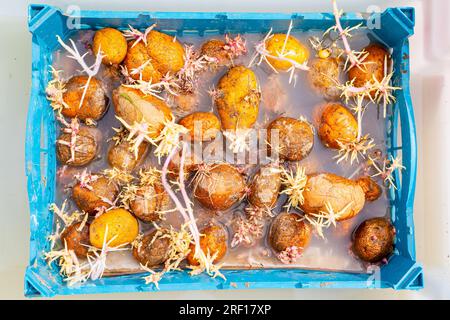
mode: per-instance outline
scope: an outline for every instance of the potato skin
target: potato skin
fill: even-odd
[[[125,171],[129,172],[135,169],[140,163],[145,156],[148,148],[148,143],[144,142],[139,145],[138,152],[138,158],[136,159],[134,152],[130,151],[131,145],[128,141],[124,140],[117,144],[112,144],[108,152],[107,156],[108,162],[111,166],[119,169]]]
[[[152,63],[152,60],[146,46],[142,41],[135,44],[135,40],[128,43],[128,50],[125,58],[123,62],[129,73],[132,78],[136,80],[140,80],[140,74],[131,74],[132,70],[138,68],[147,63],[142,72],[142,80],[146,81],[150,81],[153,83],[161,82],[160,81],[163,75],[161,73]],[[150,60],[150,62],[146,62]]]
[[[254,177],[250,186],[250,190],[248,196],[248,200],[250,204],[254,207],[259,208],[268,208],[270,209],[274,207],[278,197],[281,186],[281,171],[277,168],[270,165],[262,166]]]
[[[339,89],[336,88],[336,83],[339,83],[339,76],[340,72],[339,63],[337,59],[329,57],[330,58],[317,58],[312,61],[310,65],[310,69],[307,74],[309,82],[314,89],[327,100],[338,100],[340,93]]]
[[[145,121],[149,126],[149,130],[150,132],[149,137],[156,138],[164,127],[164,122],[172,118],[172,113],[170,107],[163,101],[151,95],[145,95],[137,89],[127,88],[122,85],[113,91],[113,101],[116,115],[122,118],[127,123],[131,125]]]
[[[74,160],[70,162],[69,161],[71,158],[71,152],[70,147],[64,144],[57,142],[60,141],[64,141],[70,144],[71,138],[71,133],[61,133],[57,140],[56,147],[56,155],[58,160],[61,164],[66,165],[77,167],[86,165],[92,161],[96,157],[97,151],[97,142],[95,137],[92,133],[88,128],[81,128],[77,135],[77,138],[75,144],[75,153]]]
[[[156,69],[163,75],[167,73],[173,74],[178,72],[184,65],[184,49],[180,42],[176,40],[172,36],[153,30],[147,35],[147,50],[153,62],[152,62]]]
[[[272,136],[271,138],[272,131],[278,130],[279,147],[278,150],[280,160],[297,161],[304,159],[312,150],[314,143],[314,134],[310,124],[305,121],[287,117],[280,117],[269,123],[267,130],[267,136],[269,152],[271,152]]]
[[[166,237],[159,235],[157,237],[157,229],[143,236],[142,242],[138,246],[133,248],[132,254],[138,262],[148,267],[153,267],[158,266],[162,264],[168,259],[168,255],[170,248],[170,239]],[[163,234],[168,231],[162,229]]]
[[[106,212],[99,216],[98,218],[94,219],[90,226],[90,241],[92,245],[98,248],[102,248],[105,237],[106,229],[107,227],[106,242],[109,242],[113,237],[114,239],[109,243],[109,247],[115,247],[124,244],[131,243],[137,236],[139,231],[139,227],[137,219],[132,214],[126,210],[121,208],[117,208]]]
[[[157,212],[165,209],[170,201],[168,194],[165,191],[162,185],[158,184],[151,185],[141,186],[136,193],[136,198],[130,201],[130,210],[134,213],[136,217],[145,222],[154,222],[162,220]]]
[[[96,121],[102,118],[105,113],[106,113],[108,105],[108,99],[106,95],[106,91],[101,81],[92,76],[82,104],[81,106],[79,105],[83,94],[84,88],[89,77],[80,75],[82,76],[74,76],[67,81],[66,88],[66,92],[64,92],[63,97],[64,102],[69,106],[64,108],[61,111],[64,116],[71,118],[76,117],[81,120],[91,119]]]
[[[72,197],[75,203],[79,209],[84,211],[92,215],[97,213],[97,209],[103,207],[110,208],[111,206],[109,202],[113,202],[118,195],[119,189],[115,182],[103,176],[99,176],[97,180],[91,183],[92,190],[81,186],[79,182],[73,187],[72,192]],[[105,198],[109,200],[108,203],[101,198]]]
[[[359,225],[355,231],[352,247],[353,252],[363,261],[374,263],[378,262],[389,256],[393,252],[394,246],[395,229],[387,219],[378,217],[366,220]]]
[[[320,123],[318,133],[319,136],[324,145],[330,148],[339,149],[340,147],[337,141],[344,143],[349,142],[353,142],[357,139],[358,133],[358,124],[356,119],[350,111],[339,103],[331,103],[326,105],[320,119]]]
[[[293,52],[290,54],[286,55],[286,57],[300,64],[301,64],[307,61],[309,57],[309,52],[308,48],[304,45],[297,39],[290,35],[287,40],[284,52]],[[286,38],[286,34],[274,34],[271,38],[267,39],[265,45],[268,52],[273,56],[279,56],[279,53],[282,53],[283,48]],[[281,71],[286,71],[292,66],[292,62],[278,60],[270,57],[266,57],[270,63],[276,70]]]
[[[259,86],[256,76],[253,71],[243,66],[236,66],[229,69],[227,73],[219,80],[217,88],[218,95],[215,100],[216,105],[222,125],[223,130],[246,129],[252,127],[257,120],[260,100]]]
[[[357,182],[331,173],[321,173],[317,174],[308,175],[305,189],[303,193],[304,199],[304,203],[299,206],[305,214],[312,213],[327,212],[326,204],[329,203],[336,214],[348,206],[344,212],[335,220],[340,221],[349,219],[357,215],[362,209],[365,203],[365,195],[363,190]]]
[[[212,210],[226,210],[242,199],[245,193],[245,189],[246,185],[243,177],[236,168],[228,164],[219,164],[213,165],[207,170],[207,173],[200,173],[194,182],[194,197],[205,207]]]
[[[360,185],[363,190],[365,194],[365,199],[368,201],[374,201],[378,199],[381,195],[382,191],[381,187],[370,177],[368,176],[364,176],[357,179],[356,182]]]
[[[179,124],[185,127],[189,130],[190,134],[192,140],[197,141],[209,141],[215,138],[218,132],[220,132],[221,127],[220,122],[216,115],[210,112],[195,112],[183,118],[179,121]],[[199,126],[198,127],[199,132],[195,133],[195,126]]]
[[[124,36],[121,32],[116,29],[110,28],[106,28],[96,31],[93,41],[93,51],[96,55],[100,49],[105,56],[102,61],[105,64],[118,64],[122,62],[126,55],[127,51],[127,42]]]
[[[217,253],[217,255],[213,262],[215,263],[220,261],[225,255],[227,251],[227,232],[222,225],[215,224],[209,226],[205,228],[200,231],[200,246],[206,256],[209,252],[211,257]],[[194,258],[195,250],[195,245],[191,243],[190,247],[190,251],[186,258],[189,265],[199,265],[198,261]]]
[[[274,219],[270,228],[268,240],[270,245],[275,252],[281,252],[290,247],[295,246],[304,250],[309,244],[311,236],[311,227],[303,220],[301,220],[301,216],[295,213],[281,213]]]
[[[185,155],[184,168],[183,167],[186,180],[188,176],[197,169],[199,164],[201,164],[201,158],[195,154],[194,150],[190,146],[188,149],[190,152]],[[179,175],[180,167],[181,155],[181,151],[176,154],[171,160],[168,166],[168,175],[170,179],[178,179]]]
[[[223,66],[228,65],[231,61],[230,57],[227,51],[224,47],[225,46],[225,42],[219,39],[211,39],[205,42],[204,42],[201,48],[201,55],[205,55],[209,57],[217,59],[215,64],[218,66]]]
[[[348,77],[349,81],[354,80],[354,87],[362,87],[368,83],[372,83],[374,76],[377,81],[381,81],[384,77],[385,70],[384,63],[386,58],[389,66],[390,61],[389,57],[389,53],[386,48],[378,44],[374,43],[366,47],[365,50],[368,54],[367,58],[364,61],[366,69],[362,70],[356,66],[351,68],[348,72]],[[373,97],[375,92],[371,92]]]
[[[85,224],[81,230],[77,230],[81,227],[82,222],[77,222],[65,228],[60,237],[63,245],[66,245],[68,250],[73,250],[76,255],[80,257],[86,257],[89,250],[87,246],[90,245],[89,234],[89,227],[90,227],[89,223],[85,223]]]

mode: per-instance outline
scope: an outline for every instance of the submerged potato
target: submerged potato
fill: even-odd
[[[314,142],[314,133],[310,124],[306,121],[296,119],[287,117],[280,117],[271,122],[268,126],[267,131],[268,148],[271,153],[275,147],[279,154],[280,160],[299,161],[306,157],[312,150]],[[278,132],[278,146],[276,146],[276,141],[272,140],[277,136]]]
[[[139,263],[148,267],[155,267],[160,265],[164,263],[168,258],[170,247],[171,242],[169,238],[164,236],[167,232],[166,230],[162,229],[159,231],[156,230],[147,234],[143,236],[142,242],[133,248],[133,255]]]
[[[246,185],[243,177],[236,168],[228,164],[214,164],[205,169],[203,169],[198,172],[194,182],[194,197],[204,206],[212,210],[226,210],[242,199],[245,193],[245,189]]]
[[[368,54],[368,55],[364,61],[364,67],[360,68],[356,66],[351,68],[348,72],[348,81],[354,81],[354,87],[362,87],[368,83],[372,83],[374,78],[378,81],[381,82],[384,77],[386,69],[385,66],[385,62],[389,67],[390,61],[389,52],[384,47],[379,44],[371,44],[364,49]]]
[[[363,221],[354,232],[354,237],[352,247],[353,252],[362,260],[364,261],[373,263],[378,262],[386,258],[393,252],[394,246],[395,229],[387,219],[383,218],[374,218]]]
[[[208,141],[214,139],[220,131],[221,127],[220,122],[216,115],[210,112],[195,112],[183,118],[178,123],[183,126],[189,130],[190,134],[192,140],[199,141]]]
[[[289,248],[294,246],[303,251],[309,244],[311,236],[311,229],[305,221],[301,219],[301,216],[295,213],[281,213],[274,219],[270,228],[268,241],[273,250],[278,253],[284,251]]]
[[[147,40],[147,51],[151,59],[151,62],[162,75],[169,73],[173,74],[181,70],[184,65],[185,54],[183,46],[172,36],[153,30],[148,33],[146,40]]]
[[[93,77],[90,79],[88,88],[84,97],[82,105],[80,106],[81,99],[83,95],[85,85],[86,85],[88,78],[87,76],[74,76],[67,81],[66,90],[63,95],[63,100],[68,105],[61,110],[62,114],[67,117],[72,118],[76,117],[81,120],[85,120],[89,119],[94,120],[99,120],[106,113],[108,104],[108,99],[106,95],[106,91],[101,81]]]
[[[337,100],[340,95],[340,90],[336,86],[337,83],[339,83],[339,73],[340,75],[339,63],[336,58],[318,58],[314,59],[311,63],[309,72],[307,73],[309,82],[314,89],[327,100]]]
[[[170,104],[175,108],[178,113],[184,115],[184,114],[188,114],[196,110],[199,104],[199,99],[198,94],[194,92],[189,92],[181,91],[176,93],[178,94],[176,95],[170,95],[169,98],[171,102]]]
[[[363,190],[357,182],[331,173],[322,173],[318,174],[308,175],[306,184],[303,191],[304,202],[300,206],[303,212],[315,214],[321,212],[329,212],[327,208],[327,204],[330,206],[335,214],[339,214],[336,220],[339,221],[349,219],[357,215],[363,209],[365,202],[365,195]]]
[[[339,149],[340,147],[338,141],[344,143],[356,141],[358,134],[358,124],[356,119],[350,111],[339,103],[331,103],[326,106],[321,115],[318,133],[319,136],[324,145],[330,148]]]
[[[111,28],[106,28],[96,31],[93,41],[93,51],[96,55],[100,49],[104,56],[102,62],[105,64],[118,64],[122,62],[125,57],[127,53],[127,42],[123,34],[119,30]]]
[[[125,87],[122,85],[113,91],[113,98],[115,111],[116,115],[122,118],[127,124],[132,125],[136,123],[144,122],[148,124],[149,136],[151,138],[156,138],[164,127],[164,123],[172,119],[172,113],[170,107],[163,101],[151,95],[145,95],[138,90]]]
[[[254,177],[252,182],[250,185],[250,190],[248,196],[248,200],[250,204],[254,207],[259,208],[273,208],[278,198],[279,193],[281,186],[281,172],[279,168],[269,165],[260,168],[258,172]]]
[[[374,201],[378,199],[381,195],[382,191],[381,187],[370,177],[368,176],[364,176],[362,177],[357,179],[356,182],[360,185],[363,190],[365,194],[365,199],[368,201]]]
[[[185,156],[183,169],[185,174],[186,180],[188,176],[197,169],[198,165],[201,164],[201,157],[197,155],[191,147],[186,150],[190,150],[188,151]],[[180,149],[180,152],[174,155],[170,162],[168,166],[169,178],[174,180],[179,178],[181,155],[182,151]]]
[[[82,166],[86,165],[92,161],[96,157],[97,151],[97,142],[95,136],[90,129],[86,128],[81,128],[78,133],[75,142],[74,154],[74,158],[72,159],[70,146],[66,145],[71,142],[72,137],[70,133],[63,133],[58,137],[56,145],[56,155],[59,162],[64,165],[75,166]]]
[[[88,253],[88,246],[90,245],[89,234],[89,223],[85,223],[83,227],[81,222],[77,222],[65,228],[60,237],[64,247],[65,245],[68,250],[73,250],[76,255],[80,257],[85,257]]]
[[[89,187],[84,186],[79,182],[73,187],[72,192],[72,197],[75,203],[79,209],[84,211],[90,214],[96,214],[99,209],[103,208],[110,208],[117,196],[119,191],[119,189],[115,182],[103,176],[99,175],[95,181],[89,183]]]
[[[124,60],[124,65],[127,69],[130,76],[135,80],[139,80],[142,74],[142,80],[154,83],[160,82],[163,75],[156,67],[152,62],[152,60],[146,46],[142,41],[137,43],[136,44],[134,40],[128,43],[128,50],[126,56]],[[141,70],[141,74],[139,73],[133,73],[133,70]]]
[[[292,60],[299,64],[303,64],[308,60],[309,56],[309,52],[308,48],[304,45],[297,39],[290,35],[286,38],[286,34],[275,34],[265,41],[265,46],[267,50],[271,56],[280,57],[281,54],[285,54],[285,58]],[[276,70],[281,71],[286,71],[292,66],[291,62],[284,60],[277,59],[272,57],[267,57],[269,62]]]
[[[211,258],[212,256],[217,255],[213,261],[215,263],[220,261],[225,255],[227,251],[227,232],[222,225],[215,224],[205,228],[200,231],[200,246],[203,251],[206,255],[210,254]],[[195,245],[191,243],[190,247],[190,251],[187,257],[187,262],[191,265],[197,265],[199,264],[196,258],[194,257],[195,253]]]
[[[114,247],[130,243],[137,237],[139,231],[139,227],[137,219],[132,214],[126,210],[121,208],[117,208],[106,212],[94,219],[90,226],[90,241],[92,245],[98,248],[102,248],[104,241],[109,242],[108,247]]]
[[[152,222],[161,220],[160,212],[166,210],[170,200],[168,195],[165,191],[162,185],[155,183],[157,184],[153,184],[142,186],[136,191],[135,198],[130,201],[130,210],[134,213],[136,217],[145,222]]]
[[[211,39],[203,43],[203,44],[201,48],[201,54],[215,59],[215,64],[219,66],[221,66],[228,65],[231,61],[230,57],[228,53],[225,49],[225,42],[219,39]]]
[[[217,89],[217,97],[215,97],[215,101],[223,129],[227,130],[246,129],[252,127],[257,120],[260,100],[259,86],[256,76],[253,71],[243,66],[236,66],[229,69],[228,71],[219,81]]]
[[[130,149],[132,146],[129,141],[123,140],[116,144],[112,144],[108,152],[107,156],[108,162],[111,166],[119,169],[125,171],[131,171],[135,169],[140,163],[144,157],[147,151],[148,147],[148,143],[144,142],[139,145],[138,152],[138,157],[136,158],[135,154]]]

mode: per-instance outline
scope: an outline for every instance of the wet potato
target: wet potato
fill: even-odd
[[[142,74],[142,80],[154,83],[160,82],[163,75],[152,63],[152,60],[145,45],[142,41],[135,43],[135,41],[128,42],[128,50],[125,58],[123,62],[124,66],[127,68],[128,72],[133,79],[139,80]],[[136,69],[142,69],[141,74],[137,73],[131,73]],[[145,64],[144,68],[141,67]]]
[[[228,164],[214,164],[202,172],[198,172],[194,184],[194,197],[205,207],[212,210],[227,210],[242,199],[245,193],[246,185],[244,178],[236,168]]]
[[[216,115],[210,112],[195,112],[183,118],[178,123],[183,126],[189,130],[190,136],[193,141],[209,141],[215,138],[218,133],[220,132],[221,126],[220,122]]]
[[[309,72],[307,74],[309,83],[317,93],[323,96],[327,100],[338,100],[340,96],[340,90],[335,86],[339,81],[340,69],[338,59],[330,57],[328,58],[318,58],[314,59],[311,63]]]
[[[88,88],[85,95],[82,105],[80,107],[80,102],[83,94],[84,88],[87,82],[88,78],[87,76],[74,76],[69,79],[66,85],[66,90],[63,95],[63,99],[67,106],[62,109],[62,114],[67,117],[72,118],[76,117],[79,119],[84,121],[88,119],[97,121],[103,117],[107,110],[108,104],[108,99],[106,95],[106,91],[101,81],[94,77],[90,79]]]
[[[96,138],[91,129],[82,127],[78,133],[75,143],[75,149],[74,158],[71,162],[71,149],[68,145],[57,142],[62,141],[66,143],[70,143],[72,138],[70,133],[61,133],[57,140],[56,147],[56,155],[59,162],[64,165],[74,166],[77,167],[86,165],[92,161],[96,157],[97,153],[97,142]]]
[[[365,194],[365,199],[368,201],[374,201],[378,199],[381,195],[382,194],[382,190],[381,188],[371,177],[367,176],[363,176],[363,177],[357,179],[356,182],[360,185],[363,190]]]
[[[228,243],[227,245],[228,238],[227,231],[222,225],[214,224],[205,228],[200,231],[200,247],[206,255],[210,254],[212,258],[215,254],[216,256],[213,262],[216,263],[220,261],[225,255],[227,251]],[[195,253],[195,245],[191,244],[190,247],[190,251],[186,259],[189,265],[197,265],[199,264],[196,258],[194,257]]]
[[[169,35],[153,30],[148,33],[146,40],[147,40],[147,50],[151,59],[151,62],[162,75],[170,74],[174,74],[181,70],[184,65],[184,56],[185,54],[184,49],[180,42]]]
[[[141,264],[146,266],[150,268],[158,266],[163,264],[168,258],[171,242],[169,238],[163,236],[168,232],[162,228],[161,230],[162,235],[156,230],[146,234],[143,238],[141,243],[133,248],[133,255],[137,261]]]
[[[331,173],[322,173],[316,174],[308,175],[306,185],[303,192],[304,202],[300,206],[301,210],[307,214],[310,213],[316,214],[320,212],[328,212],[326,205],[328,203],[336,214],[340,213],[336,220],[339,221],[349,219],[360,213],[364,206],[365,202],[365,195],[363,190],[357,182]]]
[[[281,53],[285,53],[290,52],[285,57],[296,62],[296,63],[303,64],[308,60],[309,56],[309,52],[308,48],[299,41],[299,40],[292,36],[289,36],[286,42],[286,34],[275,34],[266,41],[265,45],[267,50],[272,56],[279,57]],[[286,71],[292,66],[291,62],[285,60],[281,60],[271,57],[267,57],[269,62],[276,70],[281,71]]]
[[[134,215],[142,221],[145,222],[153,222],[160,221],[161,219],[159,212],[167,209],[170,199],[168,195],[165,191],[162,185],[156,184],[142,186],[137,190],[135,199],[130,201],[130,208]]]
[[[217,88],[217,96],[215,102],[221,122],[223,130],[231,130],[251,128],[256,121],[258,116],[260,97],[258,81],[253,71],[243,66],[236,66],[229,69],[227,73],[219,80]]]
[[[352,250],[361,260],[372,263],[379,262],[390,255],[393,251],[394,247],[395,230],[391,223],[386,218],[372,218],[365,221],[358,226],[354,233],[353,239]]]
[[[73,188],[72,191],[72,197],[75,203],[79,209],[84,211],[90,214],[96,214],[98,210],[103,207],[106,208],[110,208],[117,196],[119,191],[119,189],[115,182],[103,176],[99,175],[97,180],[93,181],[88,185],[93,189],[91,190],[86,187],[82,187],[79,181]]]
[[[274,219],[270,228],[268,240],[270,245],[276,253],[281,252],[293,246],[303,250],[308,246],[311,236],[311,227],[303,220],[301,216],[295,213],[281,213]]]
[[[183,115],[188,114],[194,112],[197,108],[199,104],[199,98],[197,93],[186,92],[182,91],[183,92],[178,92],[177,95],[170,95],[169,98],[173,107],[177,112],[178,114]]]
[[[81,222],[77,222],[65,228],[60,237],[62,242],[63,246],[67,246],[67,250],[73,250],[76,255],[80,257],[86,257],[88,253],[88,247],[90,244],[89,227],[90,227],[89,223],[85,223],[83,227]]]
[[[109,242],[109,247],[115,247],[130,243],[137,237],[139,231],[139,227],[137,219],[132,214],[126,210],[121,208],[117,208],[106,212],[94,219],[90,226],[90,243],[97,248],[102,248],[104,241]]]
[[[201,54],[215,59],[215,64],[218,66],[223,66],[228,65],[231,61],[230,57],[227,51],[224,47],[225,46],[225,42],[219,39],[211,39],[203,43],[203,44],[201,48]]]
[[[108,162],[111,166],[127,172],[134,170],[142,161],[146,154],[149,147],[145,141],[139,145],[138,152],[138,157],[136,158],[135,154],[129,149],[133,146],[127,141],[123,140],[117,144],[112,144],[108,152],[107,156]]]
[[[188,176],[197,169],[198,165],[202,163],[201,157],[197,155],[194,151],[191,146],[187,148],[188,151],[185,156],[184,166],[183,168],[185,175],[187,181]],[[168,166],[168,175],[170,179],[174,180],[178,179],[180,170],[181,150],[180,152],[174,155],[170,162]]]
[[[250,204],[254,207],[259,208],[273,208],[278,198],[279,193],[281,186],[281,172],[279,168],[269,165],[261,167],[257,174],[254,177],[250,186],[250,190],[248,196],[248,200]]]
[[[339,103],[331,103],[326,105],[321,115],[318,133],[319,136],[324,145],[330,148],[339,149],[340,147],[338,141],[343,142],[341,143],[353,142],[357,139],[358,133],[358,124],[356,119],[350,111]]]
[[[106,28],[96,31],[93,41],[93,51],[96,55],[100,50],[104,55],[102,62],[107,65],[116,64],[120,64],[126,56],[127,52],[127,42],[123,34],[119,30],[111,28]]]
[[[267,136],[269,153],[272,153],[272,148],[276,147],[281,160],[296,161],[304,159],[312,150],[314,143],[314,133],[310,123],[304,121],[286,117],[280,117],[271,122],[268,126],[267,131]],[[276,146],[276,142],[272,140],[277,136],[277,132],[279,144]]]

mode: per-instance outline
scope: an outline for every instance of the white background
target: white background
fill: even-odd
[[[414,6],[416,10],[416,33],[411,39],[411,71],[412,94],[415,111],[419,146],[419,165],[415,209],[416,241],[418,260],[423,264],[425,271],[425,289],[420,291],[366,290],[310,289],[296,290],[200,291],[168,292],[79,296],[70,298],[147,299],[311,299],[380,299],[450,298],[450,243],[448,231],[450,191],[449,187],[450,95],[450,24],[447,19],[450,14],[450,1],[444,0],[389,1],[339,0],[340,7],[347,11],[365,11],[369,5],[388,6]],[[28,258],[29,221],[24,168],[24,148],[26,119],[31,75],[31,39],[27,26],[26,17],[28,1],[16,0],[12,1],[0,1],[0,160],[0,298],[23,298],[23,277]],[[83,10],[93,9],[102,10],[196,11],[300,12],[305,11],[331,11],[330,0],[290,1],[264,1],[221,0],[197,1],[192,0],[134,1],[103,1],[45,1],[64,9],[69,5],[76,4]]]

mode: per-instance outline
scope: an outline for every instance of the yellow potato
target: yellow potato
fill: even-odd
[[[272,56],[279,57],[285,54],[284,57],[288,59],[292,60],[300,64],[302,64],[308,60],[309,56],[309,52],[308,48],[299,41],[299,40],[292,36],[288,36],[287,41],[286,40],[286,34],[275,34],[266,41],[265,45],[267,50]],[[286,71],[292,66],[291,62],[270,57],[267,58],[269,62],[276,70],[281,71]]]
[[[163,75],[167,73],[177,73],[184,65],[185,54],[183,46],[173,37],[163,33],[153,30],[147,35],[147,50],[152,61],[153,66]]]
[[[98,248],[102,248],[105,238],[105,234],[107,230],[106,238],[106,242],[110,242],[108,247],[114,247],[132,242],[137,236],[139,231],[139,227],[137,219],[132,214],[126,210],[121,208],[117,208],[106,212],[97,218],[93,220],[90,226],[90,241],[92,245]]]
[[[172,118],[172,113],[170,107],[163,101],[151,95],[145,95],[137,89],[128,88],[122,85],[113,91],[113,101],[116,115],[122,118],[126,123],[131,124],[144,122],[148,124],[149,136],[151,138],[156,138],[164,127],[164,122]]]
[[[93,41],[93,51],[96,55],[99,50],[105,55],[102,61],[105,64],[120,64],[124,59],[127,53],[127,42],[123,34],[119,31],[115,29],[111,28],[104,28],[96,32]]]
[[[132,75],[133,70],[141,68],[145,64],[146,64],[144,68],[142,68],[142,80],[147,81],[151,81],[152,83],[156,83],[160,81],[162,76],[161,72],[152,64],[152,60],[145,45],[142,41],[136,44],[132,41],[128,43],[128,50],[124,62],[124,64],[128,71],[131,77],[136,80],[139,80],[141,75],[138,73],[133,73]]]
[[[178,123],[183,126],[189,130],[190,134],[192,140],[207,141],[214,139],[221,128],[220,122],[216,115],[210,112],[195,112],[183,118]]]
[[[340,90],[336,86],[337,83],[339,83],[339,77],[340,71],[338,59],[330,57],[331,58],[318,58],[314,59],[311,63],[309,72],[307,73],[309,82],[314,89],[327,100],[337,100],[340,95]]]
[[[358,124],[356,119],[350,111],[339,103],[331,103],[326,105],[321,116],[318,134],[324,145],[330,148],[339,149],[340,147],[338,141],[343,142],[341,143],[353,142],[357,139],[358,131]]]
[[[227,73],[219,80],[215,101],[223,128],[225,130],[247,129],[253,126],[257,119],[258,115],[260,99],[260,95],[258,82],[256,76],[253,71],[243,66],[236,66],[229,69]]]

